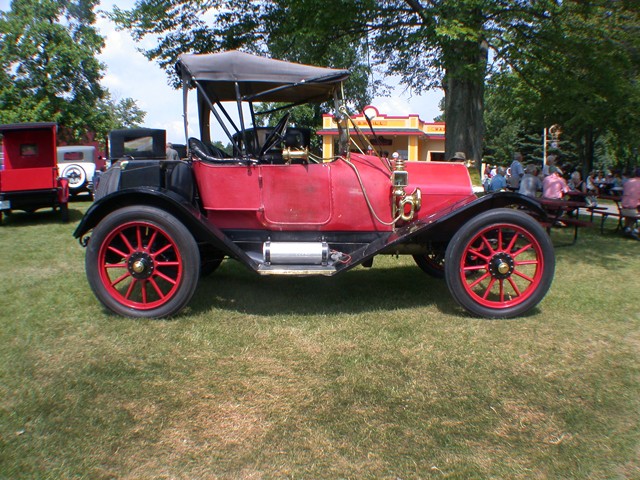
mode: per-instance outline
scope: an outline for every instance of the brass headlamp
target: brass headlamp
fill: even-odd
[[[405,161],[399,156],[395,158],[395,163],[391,178],[393,187],[392,195],[393,217],[408,222],[414,219],[416,212],[420,210],[421,204],[421,191],[417,187],[412,194],[407,194],[405,189],[408,185],[408,173],[405,168]]]

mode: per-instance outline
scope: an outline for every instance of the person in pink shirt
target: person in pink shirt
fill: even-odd
[[[569,190],[568,185],[564,178],[560,176],[558,168],[554,166],[549,166],[549,173],[551,173],[542,180],[542,197],[552,199],[561,199]]]
[[[633,227],[637,221],[638,209],[640,205],[640,166],[634,171],[634,176],[624,183],[621,204],[621,213],[624,219],[624,234],[639,240],[638,229]]]

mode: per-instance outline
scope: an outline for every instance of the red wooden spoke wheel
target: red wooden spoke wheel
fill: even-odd
[[[94,231],[89,242],[86,259],[89,282],[95,294],[106,307],[119,314],[137,317],[164,317],[178,312],[190,299],[196,287],[199,274],[199,255],[196,243],[189,231],[169,214],[153,207],[128,207],[116,211],[105,217]]]
[[[466,223],[455,235],[448,247],[445,265],[447,283],[456,301],[470,312],[484,317],[506,318],[520,315],[529,310],[542,299],[551,285],[555,264],[553,247],[548,236],[536,221],[522,212],[506,209],[487,211]]]

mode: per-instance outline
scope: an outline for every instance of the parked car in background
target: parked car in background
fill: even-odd
[[[77,145],[57,147],[57,156],[59,175],[68,179],[69,183],[69,190],[71,195],[76,195],[85,192],[92,193],[93,189],[94,177],[97,172],[103,170],[105,166],[105,161],[97,155],[97,150],[95,146]]]
[[[108,143],[109,141],[109,155],[111,162],[121,159],[141,160],[144,159],[162,159],[166,158],[166,131],[162,129],[142,128],[117,129],[109,132]]]
[[[85,265],[88,282],[99,301],[114,313],[134,317],[164,317],[176,314],[188,304],[202,275],[212,273],[225,258],[234,259],[258,275],[335,276],[359,266],[372,267],[376,255],[411,255],[425,272],[445,279],[453,298],[471,314],[492,319],[520,316],[540,303],[553,281],[555,258],[551,240],[534,216],[545,214],[536,200],[514,193],[489,194],[479,198],[474,195],[469,173],[463,162],[406,162],[400,157],[391,160],[359,149],[349,136],[361,135],[360,144],[367,141],[349,114],[349,103],[341,97],[342,83],[350,76],[348,71],[290,63],[239,52],[181,55],[176,67],[185,89],[195,87],[198,95],[199,137],[187,138],[188,160],[166,160],[153,140],[124,139],[122,149],[111,154],[120,158],[102,175],[95,200],[73,234],[87,247]],[[333,100],[338,131],[337,156],[323,159],[311,152],[308,132],[291,122],[290,107],[304,103],[323,103]],[[282,115],[276,125],[265,128],[253,103],[271,102]],[[224,131],[233,147],[227,152],[213,146],[210,127],[214,125]],[[237,121],[226,110],[225,103],[238,110]],[[186,100],[182,118],[189,119]],[[371,285],[384,295],[385,287]]]
[[[2,135],[3,163],[0,172],[0,223],[3,214],[18,210],[30,213],[42,208],[52,208],[60,211],[63,222],[68,220],[68,199],[69,195],[68,180],[59,176],[56,151],[57,125],[51,122],[40,122],[38,123],[24,123],[0,125],[0,135]]]

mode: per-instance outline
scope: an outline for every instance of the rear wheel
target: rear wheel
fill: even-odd
[[[430,244],[427,253],[420,255],[413,255],[413,258],[417,265],[426,273],[435,278],[443,279],[445,276],[445,270],[444,268],[447,243],[438,243],[436,244]]]
[[[508,318],[522,315],[540,302],[549,289],[554,275],[555,257],[551,240],[539,223],[525,213],[508,209],[495,209],[479,215],[461,227],[451,240],[447,249],[445,261],[445,277],[449,288],[456,301],[472,314],[492,318]]]
[[[188,303],[196,289],[199,275],[200,261],[198,249],[195,240],[183,224],[171,215],[155,207],[137,206],[116,210],[103,219],[94,230],[88,244],[86,256],[86,270],[89,283],[96,297],[109,309],[118,314],[133,317],[156,318],[171,316],[179,312]]]

